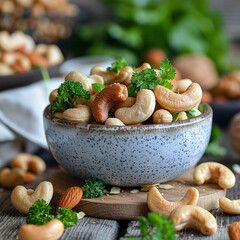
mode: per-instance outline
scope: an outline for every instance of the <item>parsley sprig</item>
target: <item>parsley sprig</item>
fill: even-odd
[[[171,80],[175,78],[175,71],[172,67],[171,63],[168,59],[164,59],[166,60],[163,60],[160,66],[159,79],[154,69],[146,69],[139,71],[141,72],[134,73],[131,79],[133,88],[134,88],[135,92],[136,93],[131,92],[130,94],[131,96],[136,95],[137,92],[142,89],[149,89],[153,91],[156,86],[159,85],[163,86],[169,89],[173,89],[173,85],[167,80]]]
[[[121,240],[163,240],[161,239],[168,240],[175,240],[176,238],[176,233],[171,219],[169,219],[161,214],[160,214],[152,212],[148,213],[148,218],[143,217],[139,217],[138,219],[139,225],[142,235],[143,235],[141,239],[131,238],[121,238]]]
[[[54,217],[55,216],[51,215],[50,214],[51,207],[44,201],[46,200],[41,199],[36,201],[35,202],[29,210],[29,212],[27,218],[27,223],[30,224],[41,225],[45,224],[53,219]]]
[[[84,193],[83,197],[86,198],[95,198],[102,197],[104,194],[105,185],[104,184],[101,180],[93,178],[91,178],[86,180],[85,179],[85,183],[82,189],[83,189]]]
[[[76,212],[67,208],[63,208],[59,207],[57,213],[57,219],[59,220],[64,224],[64,228],[73,227],[77,225],[78,218]]]
[[[27,222],[28,224],[41,225],[45,224],[55,218],[54,217],[54,216],[50,214],[51,207],[47,204],[45,200],[41,199],[39,199],[33,204],[29,210],[29,212],[27,218]],[[65,228],[76,226],[78,221],[77,213],[74,211],[67,208],[59,208],[57,212],[57,219],[63,222]]]
[[[85,90],[80,82],[71,81],[67,81],[63,83],[62,83],[58,89],[58,94],[56,99],[54,100],[50,110],[51,113],[54,113],[58,108],[63,110],[63,111],[69,108],[74,107],[74,101],[78,98],[82,98],[88,101],[90,99],[91,95],[91,93],[90,92]]]
[[[128,66],[128,64],[124,58],[119,58],[121,59],[117,59],[114,63],[110,64],[113,66],[107,68],[107,72],[112,72],[119,73],[119,71],[120,71],[124,68]]]

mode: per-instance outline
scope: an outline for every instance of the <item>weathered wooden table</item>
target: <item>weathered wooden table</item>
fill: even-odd
[[[114,240],[124,236],[129,237],[140,237],[140,230],[139,232],[137,221],[119,221],[107,219],[101,219],[86,217],[78,221],[78,226],[66,229],[61,239],[74,240],[74,239],[85,240]],[[17,239],[18,230],[21,225],[26,223],[26,216],[18,212],[12,205],[10,200],[11,190],[6,190],[0,187],[0,240],[10,240]],[[230,224],[236,221],[240,221],[240,216],[233,216],[223,213],[220,208],[212,211],[218,222],[218,228],[217,233],[211,236],[204,236],[196,231],[186,230],[177,233],[177,239],[196,239],[201,240],[205,239],[214,240],[225,240],[229,239],[227,229]],[[48,158],[47,163],[50,163],[47,172],[38,178],[39,182],[47,178],[57,166],[49,152],[43,151],[42,150],[36,153],[45,159]],[[201,162],[206,161],[217,160],[231,168],[234,163],[238,163],[238,157],[234,158],[232,156],[228,156],[221,159],[203,157]],[[240,175],[236,174],[237,181],[235,187],[227,191],[227,196],[231,199],[240,199]],[[33,183],[34,188],[38,183]]]

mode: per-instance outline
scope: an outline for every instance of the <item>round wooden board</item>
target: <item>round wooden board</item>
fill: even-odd
[[[123,192],[117,195],[107,195],[101,198],[87,199],[83,198],[75,208],[74,208],[77,212],[82,211],[88,216],[92,217],[112,219],[123,220],[131,220],[136,219],[140,216],[146,216],[149,211],[147,205],[147,192],[129,193],[134,188],[121,188]],[[159,189],[164,198],[170,201],[179,201],[186,193],[190,187],[196,187],[199,191],[199,198],[198,205],[208,210],[214,209],[220,207],[218,201],[220,197],[226,196],[226,189],[222,189],[216,184],[206,184],[199,186],[196,185],[193,179],[193,173],[194,169],[192,169],[178,178],[172,181],[163,184],[169,184],[175,187],[169,190]],[[50,180],[54,187],[54,191],[53,202],[56,204],[64,191],[68,188],[74,186],[83,186],[83,181],[78,179],[63,171],[57,171],[51,175]],[[106,189],[110,190],[110,186]],[[140,190],[142,188],[135,188]]]

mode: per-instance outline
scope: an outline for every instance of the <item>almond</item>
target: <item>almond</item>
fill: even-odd
[[[36,181],[36,175],[30,172],[26,172],[26,173],[24,177],[24,182],[27,183],[31,183]]]
[[[62,207],[67,207],[65,208],[71,209],[77,205],[81,199],[83,194],[83,192],[82,188],[75,186],[70,188],[69,188],[64,192],[60,198],[60,199],[57,205],[57,208]]]
[[[228,228],[228,232],[230,240],[239,240],[240,238],[240,222],[235,222],[231,224]]]

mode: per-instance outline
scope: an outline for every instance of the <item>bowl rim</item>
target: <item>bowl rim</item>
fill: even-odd
[[[46,106],[43,113],[43,117],[48,120],[51,121],[60,126],[64,126],[75,127],[90,130],[97,130],[116,131],[126,130],[124,131],[135,130],[160,129],[175,128],[183,126],[191,125],[206,120],[204,119],[212,118],[213,113],[212,109],[210,105],[203,103],[206,105],[204,113],[196,117],[189,119],[186,120],[169,123],[161,124],[155,124],[133,125],[116,126],[106,125],[95,124],[85,123],[80,123],[69,120],[59,119],[53,116],[49,111],[50,105]]]

